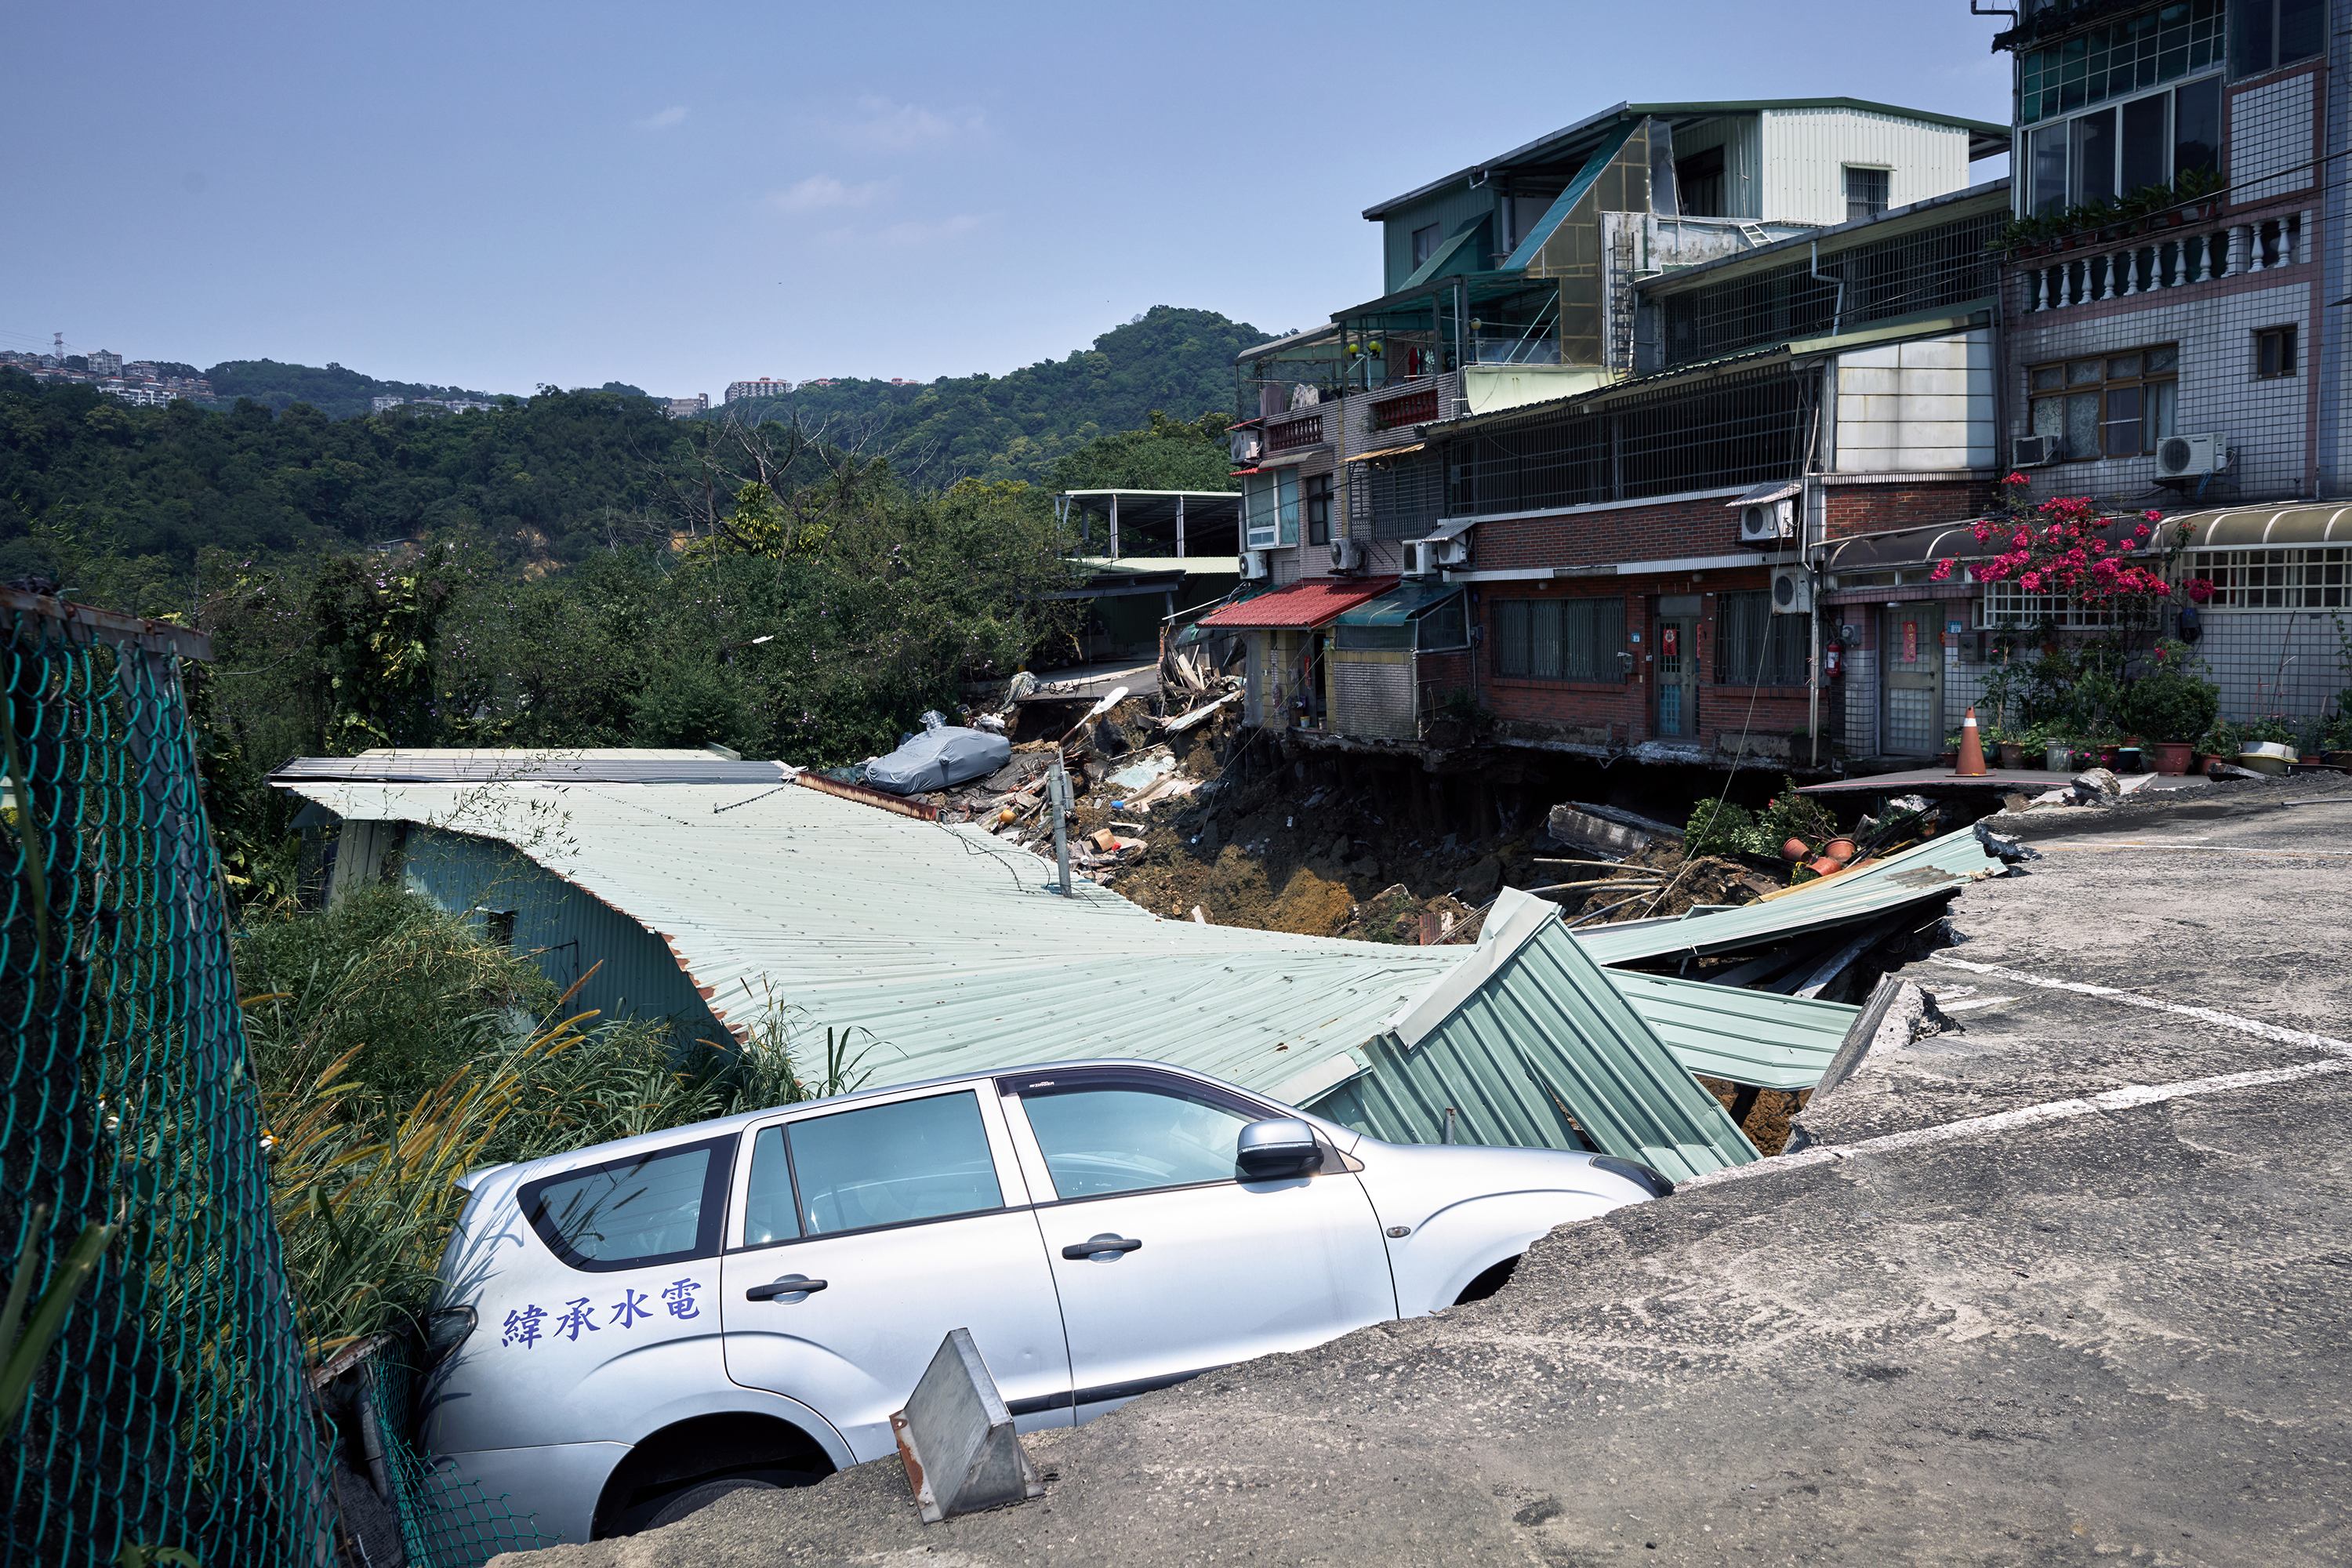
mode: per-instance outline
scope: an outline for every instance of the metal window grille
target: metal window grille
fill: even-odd
[[[1622,600],[1597,597],[1568,600],[1507,599],[1496,602],[1496,666],[1501,675],[1525,678],[1585,680],[1612,680],[1622,675],[1617,655],[1624,645]]]
[[[67,1279],[67,1258],[93,1226],[104,1249],[38,1364],[26,1404],[12,1425],[3,1563],[113,1565],[131,1546],[177,1548],[207,1564],[313,1565],[330,1561],[334,1520],[328,1468],[305,1398],[302,1342],[289,1299],[229,949],[218,866],[205,820],[182,662],[171,631],[11,592],[0,605],[0,741],[7,776],[5,921],[0,921],[0,1005],[9,1070],[0,1096],[0,1247],[35,1300]]]
[[[1724,594],[1717,600],[1717,682],[1734,687],[1804,685],[1810,658],[1811,616],[1792,614],[1774,615],[1768,591]]]
[[[1590,414],[1489,427],[1450,442],[1447,448],[1448,516],[1492,515],[1668,494],[1784,477],[1801,462],[1813,380],[1811,374],[1778,369],[1724,378],[1703,390],[1664,395]]]
[[[1987,583],[1980,614],[1985,626],[2031,626],[2046,625],[2067,630],[2108,630],[2137,624],[2140,613],[2136,602],[2077,602],[2065,595],[2027,593],[2015,580],[2005,579]]]
[[[1664,296],[1664,353],[1667,366],[1714,359],[1756,347],[1853,327],[1896,316],[1964,302],[1991,295],[1997,288],[1998,258],[1987,249],[2006,219],[2002,214],[1988,214],[1873,244],[1855,246],[1820,257],[1818,279],[1811,258],[1777,269]]]
[[[1380,460],[1364,465],[1364,482],[1350,489],[1369,499],[1370,515],[1360,522],[1359,533],[1378,542],[1423,538],[1436,524],[1444,512],[1443,464],[1420,454],[1411,458]]]
[[[2185,565],[2189,576],[2202,576],[2215,583],[2215,592],[2208,606],[2225,609],[2301,610],[2340,609],[2347,606],[2347,578],[2352,578],[2352,546],[2311,547],[2189,552]]]

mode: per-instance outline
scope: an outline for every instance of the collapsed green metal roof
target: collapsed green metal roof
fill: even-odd
[[[1971,829],[1963,829],[1904,849],[1866,868],[1850,871],[1782,897],[1743,906],[1694,910],[1683,919],[1601,927],[1577,933],[1587,952],[1601,963],[1614,965],[1651,959],[1707,955],[1769,946],[1803,933],[1863,921],[1910,903],[1940,898],[1972,881],[2001,873],[2004,868]]]
[[[1792,1091],[1817,1085],[1860,1010],[1858,1006],[1618,969],[1610,971],[1621,994],[1663,1039],[1682,1066],[1694,1073],[1759,1088]]]

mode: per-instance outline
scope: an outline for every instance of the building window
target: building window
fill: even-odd
[[[1886,169],[1845,166],[1844,176],[1847,222],[1862,221],[1880,216],[1888,209],[1891,185],[1891,171]]]
[[[484,935],[490,946],[509,950],[513,944],[518,911],[511,910],[484,910]]]
[[[1720,146],[1704,149],[1675,163],[1677,205],[1681,215],[1696,216],[1730,216],[1726,210],[1725,150]]]
[[[2032,435],[2062,437],[2065,460],[2132,456],[2153,451],[2158,442],[2176,432],[2178,346],[2167,345],[2124,353],[2035,366],[2030,370],[2031,426]]]
[[[1623,648],[1623,602],[1613,597],[1560,600],[1500,600],[1496,605],[1496,668],[1500,675],[1541,679],[1612,681],[1621,679],[1623,672],[1617,656]]]
[[[1328,545],[1331,538],[1330,523],[1332,490],[1332,474],[1327,472],[1307,477],[1304,483],[1304,500],[1307,531],[1307,543],[1312,546]]]
[[[2177,0],[2022,54],[2018,60],[2017,123],[2027,125],[2179,79],[2221,63],[2222,0]],[[2309,0],[2285,0],[2290,5]]]
[[[1298,483],[1295,468],[1285,467],[1274,473],[1244,476],[1244,521],[1246,550],[1268,549],[1297,543]]]
[[[2325,43],[2325,0],[2234,0],[2231,68],[2237,76],[2259,74],[2321,53]]]
[[[2029,211],[2046,213],[2168,184],[2189,172],[2218,170],[2221,146],[2221,77],[2217,74],[2033,129],[2029,132]]]
[[[2208,608],[2306,610],[2338,609],[2352,605],[2352,548],[2342,546],[2191,552],[2184,565],[2188,575],[2205,577],[2216,585]]]
[[[2258,378],[2278,378],[2294,376],[2295,369],[2296,329],[2293,324],[2261,330],[2256,332],[2255,373]]]
[[[1416,270],[1434,255],[1439,240],[1439,226],[1434,224],[1412,230],[1411,237],[1411,255],[1412,266]]]
[[[1717,599],[1717,682],[1734,687],[1805,685],[1810,658],[1811,616],[1802,615],[1772,613],[1769,591],[1722,594]]]

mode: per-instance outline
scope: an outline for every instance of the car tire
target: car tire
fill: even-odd
[[[749,1477],[726,1477],[700,1483],[682,1490],[666,1500],[642,1528],[654,1529],[677,1522],[721,1498],[740,1491],[784,1489],[770,1482]]]
[[[1524,1255],[1516,1255],[1487,1268],[1467,1285],[1454,1301],[1457,1306],[1488,1299],[1497,1293],[1510,1279]]]

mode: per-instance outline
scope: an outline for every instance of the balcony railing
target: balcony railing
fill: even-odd
[[[2261,272],[2307,259],[2308,214],[2291,214],[2179,236],[2138,236],[2115,248],[2049,261],[2031,260],[2024,267],[2028,311],[2042,312]]]
[[[1270,423],[1266,428],[1268,451],[1280,452],[1315,445],[1322,440],[1322,415],[1318,412]]]
[[[1377,430],[1387,430],[1436,420],[1439,409],[1439,393],[1436,386],[1431,385],[1418,390],[1374,402],[1370,409],[1372,427]]]

